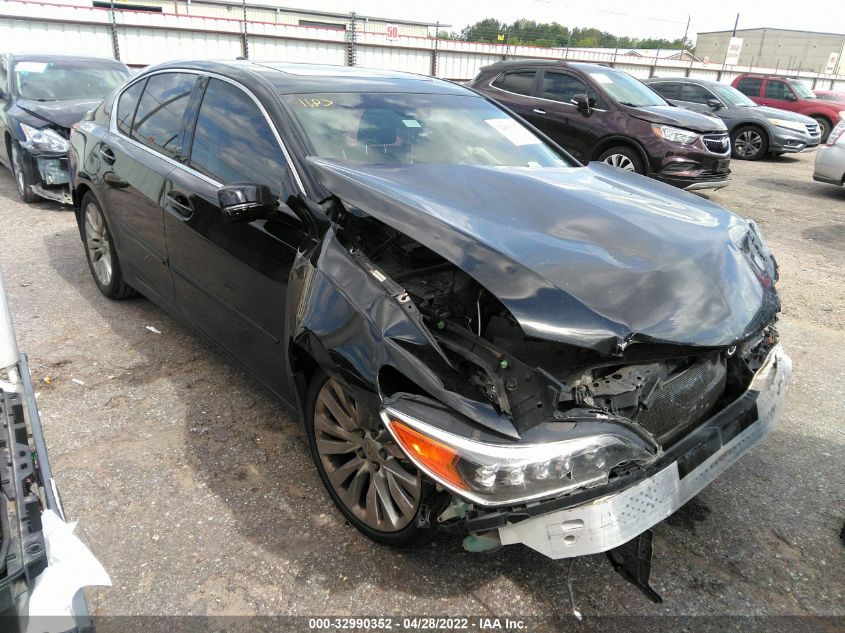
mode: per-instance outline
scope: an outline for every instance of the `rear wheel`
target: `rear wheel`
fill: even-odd
[[[820,128],[821,136],[820,143],[825,143],[832,130],[832,124],[826,117],[820,116],[813,116],[812,118],[819,124]]]
[[[34,181],[32,170],[31,161],[16,141],[11,141],[11,160],[12,170],[20,197],[26,203],[34,203],[38,198],[36,194],[32,192],[31,186]]]
[[[768,149],[768,140],[764,131],[756,126],[740,126],[733,133],[731,138],[732,152],[733,157],[742,160],[757,160],[765,156]]]
[[[640,174],[644,174],[645,172],[643,161],[636,150],[632,148],[624,146],[616,146],[605,151],[599,156],[598,160],[606,163],[623,170],[630,171]]]
[[[434,529],[417,527],[418,517],[428,487],[423,481],[422,475],[408,459],[379,419],[377,411],[369,411],[355,401],[338,381],[318,372],[309,391],[306,426],[310,449],[320,477],[333,501],[350,523],[372,540],[388,545],[410,545],[429,539]]]
[[[122,299],[135,295],[134,291],[123,279],[120,263],[111,234],[101,209],[94,196],[89,192],[83,198],[81,206],[82,212],[83,237],[89,268],[96,284],[101,292],[106,296],[112,299]]]

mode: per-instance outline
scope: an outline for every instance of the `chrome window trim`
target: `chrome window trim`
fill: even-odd
[[[521,97],[536,98],[531,94],[527,94],[517,93],[497,87],[498,86],[493,86],[493,82],[503,75],[510,73],[521,72],[532,72],[528,71],[510,70],[512,71],[501,71],[500,73],[490,80],[489,85],[488,83],[489,88],[505,93]],[[536,84],[536,76],[538,71],[534,69],[535,76],[534,80]]]
[[[507,71],[503,71],[489,82],[488,87],[491,89],[521,97],[525,97],[551,103],[565,105],[575,108],[574,104],[564,102],[533,95],[526,95],[506,90],[492,85],[492,82]],[[607,112],[607,109],[593,108],[593,112]],[[585,82],[586,85],[590,86]]]
[[[179,73],[206,76],[226,82],[238,88],[250,97],[257,106],[268,124],[284,156],[300,194],[307,197],[306,191],[300,176],[291,158],[290,154],[275,125],[260,100],[248,89],[236,81],[213,72],[183,68],[167,68],[143,74],[124,86],[116,96],[109,123],[109,131],[134,145],[199,178],[219,188],[225,184],[194,169],[189,166],[164,155],[149,147],[129,137],[118,130],[116,121],[119,109],[119,101],[123,94],[134,84],[155,75],[170,73]]]

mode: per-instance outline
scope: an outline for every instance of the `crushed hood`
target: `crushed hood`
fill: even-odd
[[[54,125],[68,129],[75,123],[81,121],[87,112],[97,107],[103,99],[98,99],[46,101],[40,101],[18,98],[15,105],[29,114]]]
[[[671,106],[651,106],[647,107],[627,107],[628,112],[636,117],[651,123],[671,125],[702,133],[710,133],[725,132],[726,128],[723,122],[718,118],[679,107]]]
[[[748,228],[744,221],[719,206],[655,181],[600,164],[574,168],[537,169],[425,164],[399,165],[367,165],[308,158],[320,182],[336,196],[435,251],[468,273],[499,299],[516,318],[527,335],[595,349],[610,354],[633,338],[690,345],[721,346],[733,344],[768,324],[780,307],[775,291],[762,282],[739,245]]]

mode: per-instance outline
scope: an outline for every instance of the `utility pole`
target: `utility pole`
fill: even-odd
[[[741,14],[737,13],[735,23],[733,30],[732,37],[735,37],[738,24],[738,22],[740,15]]]
[[[691,21],[691,15],[688,14],[688,19],[685,30],[682,43],[682,53],[681,58],[683,61],[683,55],[686,50],[686,46],[690,23]]]
[[[247,25],[247,9],[246,0],[242,0],[243,16],[242,46],[242,50],[244,59],[249,59],[249,47]]]
[[[431,70],[430,75],[435,78],[437,74],[438,56],[438,50],[439,28],[439,21],[437,21],[435,29],[435,35],[431,57]]]
[[[346,32],[346,65],[352,67],[356,66],[357,49],[356,45],[357,39],[357,17],[354,11],[350,13],[349,27]]]
[[[114,0],[111,0],[110,9],[112,39],[114,58],[119,61],[120,57],[118,35],[115,12],[115,5]]]

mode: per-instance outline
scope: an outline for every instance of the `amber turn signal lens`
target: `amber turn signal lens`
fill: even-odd
[[[390,423],[395,436],[404,449],[413,460],[418,462],[431,472],[457,488],[466,490],[468,488],[457,470],[459,455],[454,449],[427,436],[397,420],[393,419]]]

